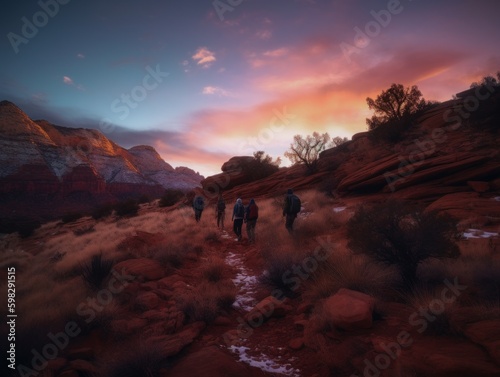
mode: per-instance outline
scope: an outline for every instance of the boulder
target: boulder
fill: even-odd
[[[245,319],[248,322],[256,322],[265,321],[270,318],[275,317],[283,317],[287,315],[292,309],[292,307],[288,305],[283,301],[278,300],[273,296],[268,296],[258,303],[250,312],[246,314]]]
[[[341,288],[338,292],[326,300],[324,306],[325,314],[327,317],[329,322],[336,327],[346,330],[367,329],[372,327],[372,318],[375,301],[373,297],[363,293],[343,288]]]
[[[139,318],[132,318],[130,319],[119,319],[111,321],[110,327],[114,333],[127,336],[132,334],[144,328],[148,323],[147,319]]]
[[[158,296],[155,293],[151,292],[146,292],[137,296],[135,301],[135,305],[139,308],[144,310],[148,310],[156,308],[159,304],[160,301]]]
[[[465,328],[464,333],[469,339],[485,348],[498,365],[500,365],[500,319],[493,319],[491,320],[486,320],[470,324]]]
[[[162,354],[166,357],[173,356],[177,354],[185,347],[193,342],[195,338],[197,338],[206,326],[205,323],[200,321],[201,322],[196,322],[184,327],[183,330],[175,334],[171,335],[154,337],[149,339],[149,343],[153,346],[158,347],[162,350]]]
[[[490,186],[488,182],[478,181],[469,181],[468,180],[467,185],[472,188],[472,190],[479,193],[483,193],[488,191],[490,190]]]

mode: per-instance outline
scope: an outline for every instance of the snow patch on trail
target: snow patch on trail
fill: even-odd
[[[249,312],[254,307],[257,302],[256,298],[254,296],[256,293],[255,289],[258,282],[257,276],[251,275],[244,265],[242,257],[233,252],[229,252],[225,260],[227,264],[238,269],[236,277],[232,280],[238,289],[238,293],[235,302],[233,303],[233,307]]]
[[[463,233],[463,236],[468,239],[473,238],[486,238],[497,237],[499,234],[495,232],[490,232],[484,231],[477,229],[468,229],[467,231]]]
[[[289,364],[279,364],[268,356],[262,353],[258,356],[250,356],[247,352],[250,348],[243,346],[232,346],[228,348],[234,353],[238,355],[240,363],[241,361],[253,367],[256,367],[260,369],[265,372],[287,376],[296,377],[300,377],[301,375],[299,370],[295,369]]]
[[[347,208],[346,206],[343,206],[339,207],[333,207],[333,211],[336,213],[342,212],[346,210]]]

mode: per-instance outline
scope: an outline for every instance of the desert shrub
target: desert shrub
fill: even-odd
[[[354,252],[365,254],[377,261],[390,265],[394,265],[399,268],[405,288],[411,288],[417,280],[417,269],[420,263],[429,258],[455,258],[459,256],[459,250],[455,242],[460,236],[456,227],[456,221],[448,215],[439,214],[433,211],[426,211],[403,202],[391,200],[384,203],[368,206],[361,206],[347,224],[348,245]]]
[[[415,113],[411,115],[405,115],[402,119],[398,119],[390,120],[386,122],[381,124],[375,128],[370,131],[368,135],[371,140],[375,142],[386,142],[395,143],[402,140],[408,130],[414,126],[418,117]]]
[[[103,283],[108,276],[111,271],[114,264],[113,260],[104,259],[102,253],[92,256],[91,260],[81,266],[81,275],[86,285],[91,289],[96,290],[100,289]]]
[[[361,255],[355,255],[344,253],[339,254],[335,252],[331,254],[329,259],[321,264],[311,280],[306,282],[306,294],[314,300],[326,298],[334,294],[341,288],[345,288],[365,293],[383,299],[389,299],[395,297],[394,287],[399,280],[398,271],[394,268],[388,268]]]
[[[163,195],[160,199],[159,204],[160,207],[166,207],[171,206],[181,201],[185,196],[184,192],[180,190],[174,189],[167,189]]]
[[[61,221],[66,224],[66,223],[70,223],[75,221],[83,217],[84,216],[82,213],[76,212],[71,212],[66,214],[62,217]]]
[[[126,200],[119,203],[115,206],[116,214],[116,215],[120,217],[129,216],[135,216],[138,214],[139,206],[136,200],[130,199]]]
[[[79,228],[74,230],[73,233],[76,236],[82,236],[82,235],[91,233],[95,231],[95,227],[92,223],[91,225],[85,226]]]
[[[111,204],[106,204],[98,207],[93,211],[91,215],[93,219],[98,220],[100,219],[111,215],[115,207]]]
[[[481,93],[485,94],[486,93],[491,94],[488,98],[480,101],[477,110],[473,111],[467,111],[463,108],[460,113],[468,113],[469,116],[465,123],[476,128],[497,132],[500,128],[499,126],[500,122],[500,86],[496,86],[490,87],[483,86]],[[458,106],[463,107],[465,106],[466,99]]]
[[[34,234],[36,229],[40,228],[41,224],[39,220],[27,218],[19,218],[15,219],[0,219],[0,233],[4,233],[8,234],[18,232],[21,238],[27,238]]]
[[[283,291],[286,296],[293,297],[298,293],[298,289],[300,285],[295,278],[298,270],[302,268],[302,264],[308,256],[303,245],[294,245],[292,242],[284,243],[278,241],[269,243],[263,247],[262,254],[264,261],[264,271],[258,279],[261,283],[270,287],[279,289]]]
[[[229,309],[235,300],[237,290],[231,280],[225,280],[217,283],[204,282],[190,290],[176,296],[178,309],[183,312],[188,321],[203,321],[210,323],[221,314],[223,310]]]
[[[225,262],[220,258],[211,258],[202,268],[202,274],[203,278],[210,282],[215,283],[222,280],[228,268]]]
[[[416,326],[417,331],[431,335],[458,335],[452,323],[453,315],[460,306],[457,299],[451,302],[445,302],[441,299],[443,287],[433,289],[421,284],[416,286],[411,294],[405,297],[405,301],[415,310],[410,318],[412,325]]]
[[[220,242],[220,238],[219,234],[215,231],[210,231],[204,236],[205,241],[210,242]]]
[[[137,200],[138,204],[142,204],[149,203],[151,202],[151,198],[145,194],[142,194]]]

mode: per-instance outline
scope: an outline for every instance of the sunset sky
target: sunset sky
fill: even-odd
[[[499,23],[500,2],[496,0],[462,1],[443,0],[365,1],[315,0],[200,0],[86,1],[68,0],[10,1],[3,4],[0,20],[0,98],[14,102],[34,119],[43,118],[58,125],[101,129],[110,139],[127,148],[140,144],[152,145],[169,164],[188,166],[205,175],[218,173],[223,162],[235,155],[251,155],[254,151],[263,150],[275,157],[282,156],[295,134],[307,135],[315,131],[328,133],[332,136],[348,136],[366,129],[365,118],[371,115],[364,99],[375,96],[394,82],[418,86],[427,100],[446,100],[483,76],[500,70]]]

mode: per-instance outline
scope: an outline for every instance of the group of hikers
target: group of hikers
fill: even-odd
[[[238,241],[242,241],[242,231],[243,223],[246,223],[246,229],[249,243],[255,243],[255,230],[259,214],[259,208],[254,199],[250,199],[249,204],[245,206],[241,198],[238,198],[233,208],[232,217],[233,229]],[[293,225],[296,218],[301,209],[301,202],[298,196],[294,194],[292,189],[288,189],[283,201],[282,210],[283,217],[286,217],[285,222],[285,226],[289,233],[293,234]],[[226,204],[222,194],[219,194],[218,200],[216,204],[216,212],[217,226],[224,230],[224,224]],[[205,208],[205,201],[203,196],[196,196],[193,201],[193,207],[195,215],[195,219],[198,223],[201,219],[202,213]]]

